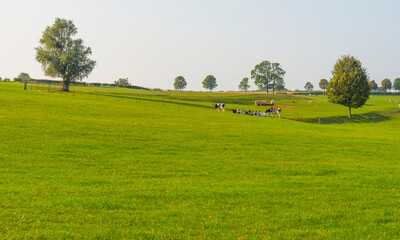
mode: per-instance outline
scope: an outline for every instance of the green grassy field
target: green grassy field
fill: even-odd
[[[0,82],[0,239],[238,239],[400,239],[400,110],[399,105],[389,102],[386,96],[377,96],[370,99],[364,107],[353,111],[355,121],[346,121],[347,107],[330,104],[325,97],[276,95],[137,91],[126,89],[75,87],[73,93],[23,91],[21,84]],[[217,112],[211,108],[211,102],[226,102],[228,109],[238,108],[256,110],[266,108],[254,107],[254,100],[275,99],[275,104],[294,107],[283,111],[282,118],[265,118]],[[393,101],[400,101],[400,96],[393,96]]]

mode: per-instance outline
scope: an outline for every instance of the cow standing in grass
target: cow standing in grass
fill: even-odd
[[[213,104],[213,107],[217,109],[219,113],[220,108],[224,113],[225,111],[225,103],[215,103],[217,104]]]
[[[280,119],[281,117],[281,108],[278,108],[272,107],[268,109],[267,109],[265,113],[270,114],[271,114],[272,118],[273,116],[274,112],[276,115],[277,113]]]

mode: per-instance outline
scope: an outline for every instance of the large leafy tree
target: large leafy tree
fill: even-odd
[[[208,89],[211,91],[215,88],[217,87],[216,79],[213,75],[209,75],[203,80],[202,85],[203,83],[203,88]]]
[[[363,68],[361,62],[353,56],[348,55],[346,56],[342,56],[336,63],[332,72],[333,77],[329,83],[327,89],[327,93],[329,101],[335,104],[340,104],[348,107],[348,116],[351,120],[352,117],[351,112],[351,108],[358,108],[364,105],[368,99],[370,94],[370,88],[368,82],[369,78],[365,68]]]
[[[394,81],[393,85],[393,89],[398,90],[396,91],[400,90],[400,78],[396,78]]]
[[[390,80],[391,79],[387,79],[387,78],[383,80],[382,79],[381,85],[383,90],[388,91],[386,90],[391,90],[392,88],[392,84]]]
[[[246,77],[247,78],[243,78],[239,85],[239,89],[242,90],[244,90],[246,93],[247,91],[250,87],[249,83],[249,79]]]
[[[79,81],[86,77],[91,73],[97,63],[89,58],[92,53],[91,48],[83,45],[83,39],[73,39],[72,37],[77,34],[77,29],[71,20],[57,18],[52,26],[48,26],[43,33],[43,35],[40,41],[40,46],[36,48],[36,60],[41,63],[44,72],[46,76],[62,78],[63,82],[62,91],[69,91],[69,86],[72,81]]]
[[[314,86],[309,82],[307,82],[304,87],[306,91],[310,91],[309,92],[313,91]]]
[[[183,76],[179,76],[175,78],[174,87],[176,89],[181,91],[181,90],[186,88],[187,84],[187,82],[186,82],[184,77]]]
[[[319,83],[319,87],[323,90],[325,91],[326,87],[327,89],[328,81],[325,79],[321,79]]]
[[[377,83],[373,80],[371,80],[371,82],[370,80],[368,84],[371,90],[377,90],[378,88],[378,87]]]
[[[268,61],[264,61],[259,64],[255,66],[255,67],[251,72],[251,78],[255,80],[254,81],[255,85],[260,89],[258,90],[266,90],[268,94],[269,93],[269,89],[275,90],[275,87],[277,83],[283,83],[283,78],[286,73],[286,72],[281,68],[279,63],[271,63]]]
[[[116,81],[114,81],[114,85],[115,84],[119,87],[126,87],[131,85],[131,84],[128,80],[128,78],[120,78]]]

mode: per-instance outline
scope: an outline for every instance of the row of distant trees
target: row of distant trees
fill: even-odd
[[[284,82],[284,76],[286,72],[282,69],[279,63],[272,63],[268,61],[264,61],[254,67],[254,69],[251,72],[251,78],[255,80],[253,81],[260,91],[267,91],[267,94],[271,89],[274,93],[275,90],[280,91],[285,89]],[[218,86],[217,85],[216,78],[212,75],[208,75],[202,82],[204,88],[211,91]],[[186,80],[183,76],[179,76],[175,78],[174,85],[175,90],[182,90],[186,88],[187,84]],[[250,87],[249,80],[248,76],[242,79],[239,85],[239,90],[247,91]]]
[[[393,82],[393,85],[390,79],[387,78],[381,81],[381,87],[378,87],[378,84],[373,80],[369,81],[368,84],[372,92],[373,91],[378,91],[376,90],[387,91],[393,89],[399,91],[400,89],[400,78],[396,78]],[[321,79],[319,83],[319,86],[324,92],[327,87],[329,82],[325,79]],[[307,82],[304,87],[305,90],[308,91],[313,91],[314,87],[312,83],[311,82]]]

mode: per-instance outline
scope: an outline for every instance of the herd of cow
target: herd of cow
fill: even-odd
[[[252,110],[247,111],[238,109],[232,109],[232,112],[236,114],[241,114],[255,116],[264,117],[268,117],[271,115],[272,118],[274,114],[277,114],[279,117],[280,119],[281,115],[281,108],[272,107],[268,109],[264,112],[265,113],[258,111],[250,111]],[[218,113],[221,109],[224,113],[225,111],[225,103],[216,103],[212,106],[218,110]]]

